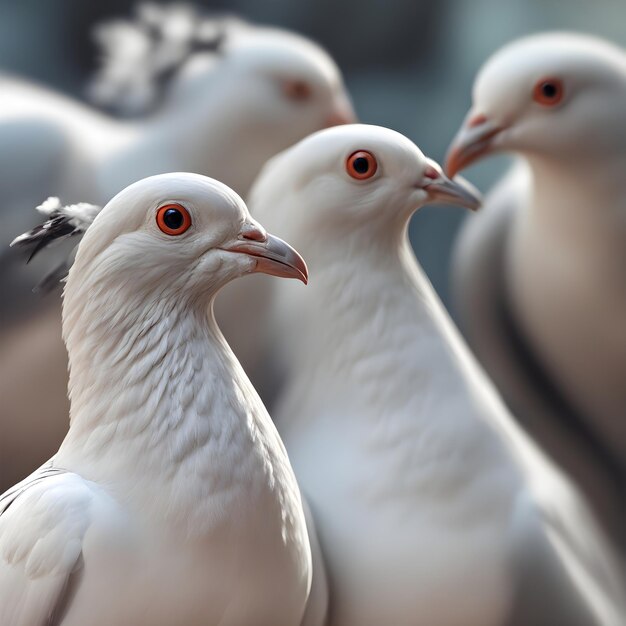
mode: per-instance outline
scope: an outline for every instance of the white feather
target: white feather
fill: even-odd
[[[36,207],[36,210],[44,215],[48,216],[54,211],[61,209],[62,206],[59,197],[50,196],[46,200]]]

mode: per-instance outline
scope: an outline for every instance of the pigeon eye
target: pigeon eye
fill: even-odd
[[[300,80],[285,80],[282,86],[283,92],[288,99],[295,101],[304,101],[310,98],[312,94],[312,90],[309,84]]]
[[[367,151],[360,150],[353,153],[349,156],[346,162],[346,170],[351,177],[360,180],[370,179],[377,171],[377,161],[373,154]]]
[[[553,106],[559,103],[563,97],[563,84],[559,79],[553,78],[546,78],[541,80],[535,85],[533,93],[533,99],[540,104],[546,106]]]
[[[162,206],[158,210],[156,216],[156,221],[159,228],[162,232],[168,235],[175,236],[180,235],[187,231],[191,225],[191,217],[188,211],[182,205],[173,203]]]

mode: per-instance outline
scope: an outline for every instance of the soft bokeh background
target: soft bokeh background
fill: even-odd
[[[626,3],[622,0],[485,0],[237,0],[206,0],[194,3],[216,11],[238,13],[251,20],[290,28],[316,39],[328,49],[343,70],[361,121],[389,126],[411,137],[429,156],[442,160],[448,143],[470,104],[470,89],[475,72],[490,53],[514,37],[540,30],[575,29],[600,35],[626,46]],[[126,0],[0,0],[0,69],[31,78],[82,98],[85,84],[97,62],[90,35],[92,25],[105,18],[130,15],[135,2]],[[460,209],[435,207],[423,209],[412,221],[411,236],[419,258],[442,298],[449,305],[447,282],[450,251],[456,230],[464,215]],[[491,159],[470,171],[468,177],[485,191],[506,166],[505,157]]]

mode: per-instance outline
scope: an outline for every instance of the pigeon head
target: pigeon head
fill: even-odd
[[[411,214],[425,203],[452,203],[476,209],[480,198],[463,182],[455,182],[446,177],[438,164],[424,156],[414,143],[399,133],[382,127],[358,124],[341,126],[320,131],[273,158],[262,171],[251,193],[250,204],[255,215],[276,225],[286,235],[292,236],[305,245],[308,240],[320,237],[335,240],[351,232],[366,231],[373,242],[382,232],[403,233]]]
[[[449,149],[446,166],[449,175],[453,175],[485,155],[499,151],[515,151],[528,156],[537,155],[549,158],[569,159],[583,156],[591,160],[610,151],[622,152],[626,133],[622,119],[626,100],[626,56],[622,50],[604,41],[589,36],[561,33],[547,33],[524,38],[506,46],[489,59],[478,75],[474,85],[472,107]]]
[[[175,109],[199,99],[223,102],[242,125],[243,133],[257,132],[264,126],[269,137],[284,137],[279,151],[310,133],[330,125],[353,122],[355,116],[338,67],[324,50],[306,38],[280,29],[253,25],[231,16],[208,15],[188,4],[159,5],[146,3],[139,5],[135,19],[117,20],[99,25],[95,31],[96,41],[100,48],[103,64],[90,89],[92,99],[102,106],[127,114],[138,114],[168,103]]]
[[[146,178],[128,187],[111,200],[98,215],[86,232],[67,280],[65,300],[79,293],[88,298],[108,293],[109,301],[119,300],[166,301],[170,299],[204,305],[224,284],[241,275],[257,272],[307,280],[306,265],[298,253],[281,240],[268,234],[259,223],[252,219],[243,201],[229,188],[215,180],[195,174],[175,173]]]
[[[276,144],[276,152],[287,147],[308,134],[326,127],[355,121],[355,115],[338,67],[324,50],[306,38],[281,30],[262,27],[242,27],[230,33],[224,40],[222,53],[216,66],[215,54],[199,52],[190,58],[179,73],[170,91],[177,107],[181,99],[202,98],[203,92],[223,102],[237,121],[239,130],[246,138]],[[206,80],[207,71],[219,77],[219,81],[214,84]]]

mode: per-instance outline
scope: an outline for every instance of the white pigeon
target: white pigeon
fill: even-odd
[[[147,178],[128,187],[111,200],[86,231],[64,289],[63,336],[68,349],[70,368],[71,425],[65,440],[51,461],[0,497],[0,623],[4,626],[63,625],[197,625],[222,624],[299,625],[304,612],[311,582],[311,554],[299,490],[284,447],[265,408],[221,334],[210,309],[215,293],[228,281],[253,271],[306,280],[307,268],[299,254],[252,219],[243,201],[225,185],[200,175],[175,173]],[[81,219],[89,205],[54,209],[45,228],[28,233],[19,244],[44,245],[62,232],[75,216]]]
[[[519,429],[467,349],[413,255],[407,235],[408,222],[415,210],[425,203],[446,201],[476,209],[479,200],[465,186],[452,181],[407,138],[389,129],[363,125],[350,125],[318,132],[271,160],[252,189],[249,203],[253,214],[279,230],[299,247],[309,263],[310,286],[300,292],[277,285],[271,322],[281,337],[279,347],[288,381],[273,413],[302,490],[311,506],[328,574],[331,626],[429,625],[446,626],[500,626],[521,625],[616,626],[624,623],[624,587],[608,546],[578,494]]]
[[[326,52],[307,39],[279,29],[218,21],[220,36],[216,49],[190,47],[165,74],[149,75],[161,85],[162,99],[150,116],[130,121],[116,119],[40,86],[13,79],[0,80],[3,96],[0,105],[0,188],[3,194],[2,213],[6,242],[32,225],[31,207],[50,194],[67,201],[78,197],[100,206],[129,183],[149,175],[179,170],[193,171],[220,179],[243,196],[266,159],[312,132],[326,126],[354,119],[354,115],[338,68]],[[18,384],[25,391],[18,404],[7,401],[0,410],[2,453],[0,464],[0,488],[5,488],[31,471],[56,449],[67,428],[67,403],[64,381],[44,396],[36,390],[46,387],[60,365],[65,369],[58,311],[44,307],[30,292],[45,271],[38,265],[25,274],[20,258],[5,255],[0,266],[0,285],[3,295],[0,312],[4,320],[0,343],[8,348],[0,352],[0,397],[7,398]],[[222,316],[241,359],[249,360],[245,348],[252,343],[252,332],[237,325],[236,314]],[[35,439],[43,409],[47,414],[46,437]],[[126,62],[136,74],[142,75],[140,60]],[[18,325],[29,313],[31,317],[23,329]],[[12,332],[24,336],[24,341],[13,340]],[[38,319],[32,319],[34,306],[38,306]],[[20,443],[26,440],[32,443],[27,450]],[[160,48],[154,42],[153,55]]]
[[[462,325],[473,348],[513,409],[533,435],[579,481],[625,542],[626,520],[626,314],[626,158],[626,52],[604,41],[577,34],[549,33],[520,39],[499,51],[483,66],[475,82],[472,108],[450,148],[447,165],[450,175],[492,152],[510,151],[522,157],[487,198],[484,211],[466,222],[458,242],[453,266],[455,299]]]
[[[195,24],[212,26],[216,34],[207,40],[194,33],[188,35],[185,48],[156,71],[145,67],[146,59],[127,53],[128,45],[119,45],[117,54],[113,54],[117,40],[109,31],[123,26],[140,31],[142,23],[113,23],[106,30],[103,74],[111,66],[125,65],[139,83],[146,73],[153,89],[159,91],[158,105],[151,115],[136,121],[119,120],[40,86],[8,77],[2,79],[3,100],[0,109],[0,125],[2,176],[0,183],[8,195],[3,211],[16,212],[20,203],[28,208],[49,191],[60,197],[83,197],[98,205],[138,177],[169,171],[173,165],[220,179],[244,196],[262,165],[271,156],[314,131],[327,126],[354,120],[354,113],[338,67],[324,50],[304,37],[276,28],[254,26],[231,20],[203,20],[196,15]],[[150,46],[150,59],[160,55],[167,44],[159,34],[148,31],[143,34]],[[125,95],[137,88],[131,81],[123,86]],[[25,209],[22,221],[31,216]],[[109,85],[103,78],[97,83]]]

